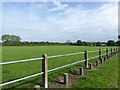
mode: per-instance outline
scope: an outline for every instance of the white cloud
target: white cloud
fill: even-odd
[[[50,12],[57,11],[65,8],[69,6],[67,5],[64,5],[57,7],[47,10]]]
[[[53,4],[59,7],[63,5],[58,1],[53,1]]]
[[[94,10],[86,10],[79,6],[74,7],[74,8],[69,6],[68,8],[67,5],[65,10],[65,6],[63,12],[59,13],[56,15],[47,16],[47,20],[41,21],[36,20],[38,21],[31,22],[34,20],[32,20],[25,22],[19,23],[15,23],[9,22],[4,24],[4,33],[8,33],[12,34],[14,33],[21,36],[23,40],[31,40],[44,41],[42,40],[49,41],[59,41],[64,42],[62,41],[70,40],[75,41],[79,39],[81,40],[90,41],[106,41],[110,39],[117,40],[118,28],[118,8],[117,4],[113,4],[109,3],[111,4],[105,4],[102,6]],[[63,7],[60,2],[55,2],[53,3],[57,6],[56,8],[58,9],[51,9],[51,11],[61,10],[57,7]],[[32,16],[38,18],[37,16],[32,14]],[[41,18],[43,17],[38,17]],[[64,8],[60,8],[62,9]]]
[[[53,1],[53,4],[57,7],[52,8],[47,11],[51,12],[56,11],[63,9],[64,9],[69,6],[66,4],[61,4],[61,2],[57,1]]]

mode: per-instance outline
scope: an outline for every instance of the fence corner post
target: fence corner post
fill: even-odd
[[[48,88],[48,59],[47,54],[42,55],[43,59],[42,60],[42,73],[43,71],[42,78],[42,82],[45,88]]]
[[[85,61],[85,67],[88,68],[88,52],[86,50],[84,55]]]

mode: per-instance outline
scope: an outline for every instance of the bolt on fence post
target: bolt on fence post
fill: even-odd
[[[108,49],[106,49],[106,54],[107,60],[109,58],[108,51]]]
[[[42,82],[45,88],[48,88],[48,59],[47,54],[42,55],[43,59],[42,60],[42,73],[43,71],[42,78]]]
[[[99,66],[99,61],[97,59],[96,64],[96,66]]]
[[[83,75],[84,71],[83,72],[83,67],[81,67],[80,70],[80,75]]]
[[[64,84],[68,84],[68,74],[66,73],[64,73]]]
[[[86,50],[84,55],[85,61],[85,67],[88,68],[88,52]]]
[[[91,69],[93,68],[92,63],[89,64],[89,65],[90,70]]]
[[[103,59],[102,58],[102,52],[100,48],[99,50],[99,60]]]

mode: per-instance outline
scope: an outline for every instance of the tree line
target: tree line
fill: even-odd
[[[50,42],[46,41],[44,42],[40,41],[42,42],[28,41],[23,41],[22,43],[20,36],[12,35],[5,34],[4,36],[3,34],[1,38],[2,42],[2,46],[37,46],[52,45],[65,45],[80,46],[120,46],[120,35],[118,36],[119,40],[115,42],[114,40],[109,40],[106,42],[87,42],[79,40],[75,41],[77,42],[72,42],[69,40],[68,40],[64,43],[54,42]]]

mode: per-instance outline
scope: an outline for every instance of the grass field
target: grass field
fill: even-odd
[[[48,54],[48,56],[60,55],[73,53],[82,52],[86,50],[91,51],[97,50],[99,49],[114,48],[112,47],[96,47],[88,46],[90,47],[84,46],[16,46],[5,46],[7,47],[2,47],[2,62],[14,61],[19,60],[29,59],[34,58],[38,58],[42,56],[42,54]],[[25,62],[21,63],[6,65],[3,66],[2,71],[2,81],[3,83],[6,82],[17,79],[30,75],[41,72],[41,60],[39,60],[37,61]],[[54,58],[48,60],[49,66],[48,68],[50,69],[65,65],[74,62],[79,61],[84,59],[84,55],[75,55],[73,56],[68,56],[64,57]],[[38,76],[22,81],[12,84],[3,87],[6,88],[11,88],[9,87],[15,88],[13,87],[20,88],[28,88],[32,87],[36,84],[39,84],[41,81],[41,76]],[[59,70],[56,71],[60,72],[55,74],[54,72],[49,73],[49,80],[53,80],[52,79],[57,77],[62,74],[64,73],[62,72],[66,72],[69,71],[65,69],[61,71]],[[94,53],[89,54],[89,57],[92,57],[98,55],[98,52]],[[78,65],[83,65],[83,63],[82,63]],[[106,51],[102,52],[104,54],[105,52]]]
[[[74,88],[118,88],[118,57],[120,57],[120,54],[115,56],[104,64],[97,68],[97,70],[91,72],[87,75],[79,79],[79,82],[77,83],[73,86],[71,87]]]

